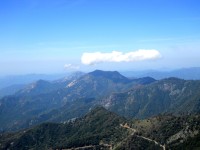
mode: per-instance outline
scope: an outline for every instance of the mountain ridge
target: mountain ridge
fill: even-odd
[[[96,70],[87,74],[90,75],[97,77],[102,77],[107,78],[113,81],[114,82],[122,82],[126,83],[132,81],[126,77],[122,75],[117,71],[108,71]]]
[[[115,143],[119,142],[122,138],[124,136],[129,133],[124,129],[120,128],[119,124],[125,122],[125,119],[118,116],[112,113],[101,107],[96,107],[87,114],[82,118],[72,121],[68,122],[64,124],[46,123],[42,124],[30,129],[16,133],[11,134],[6,134],[0,137],[1,149],[15,149],[16,147],[20,149],[26,148],[31,149],[51,149],[49,148],[58,149],[66,148],[79,147],[89,145],[99,146],[101,147],[107,145],[110,149],[111,142]],[[99,144],[103,142],[105,144]]]
[[[176,114],[185,113],[185,114],[190,113],[198,113],[200,109],[200,95],[198,91],[200,90],[200,81],[186,80],[175,78],[167,78],[169,79],[164,79],[153,83],[148,85],[140,86],[129,91],[128,92],[116,93],[111,94],[110,96],[102,100],[101,104],[106,107],[106,108],[124,116],[129,117],[134,117],[143,118],[150,117],[154,115],[158,115],[160,113],[172,113]]]
[[[136,80],[130,80],[116,72],[95,71],[90,73],[83,75],[74,80],[70,80],[70,82],[61,80],[61,82],[57,82],[39,81],[34,84],[30,84],[28,89],[23,90],[14,95],[5,97],[0,100],[1,105],[0,106],[1,111],[0,112],[0,130],[6,130],[12,128],[16,126],[21,126],[22,122],[28,125],[34,120],[34,122],[38,120],[45,120],[40,118],[36,120],[31,118],[37,118],[45,113],[51,113],[44,116],[53,116],[50,114],[56,109],[64,108],[68,108],[71,110],[69,107],[63,107],[67,104],[74,107],[72,108],[78,112],[78,108],[74,104],[88,104],[82,107],[85,113],[89,108],[89,106],[94,107],[94,101],[97,105],[96,101],[111,93],[116,92],[120,92],[125,91],[134,87],[138,85],[144,84],[148,84],[155,81],[154,79],[149,80],[149,79],[142,83],[142,79]],[[77,101],[92,99],[91,103],[79,102]],[[70,115],[72,118],[81,116],[80,112],[74,113],[78,115],[74,116]],[[13,104],[8,108],[9,98]],[[119,78],[119,82],[115,82],[116,78]],[[26,120],[30,120],[30,123],[26,123]],[[124,82],[125,80],[131,82]],[[96,78],[95,74],[98,74]],[[69,119],[69,117],[63,117]],[[6,119],[8,121],[2,121]],[[110,77],[111,73],[113,75]],[[64,121],[63,119],[60,120]],[[63,116],[57,116],[62,117]]]
[[[198,140],[200,136],[200,115],[190,115],[178,117],[170,115],[161,115],[153,117],[148,119],[140,120],[128,120],[113,113],[100,106],[96,106],[95,108],[89,111],[86,115],[82,117],[77,119],[71,120],[65,123],[44,123],[31,128],[13,133],[5,133],[0,135],[0,149],[9,149],[13,150],[17,148],[20,149],[45,149],[76,149],[80,148],[84,150],[91,149],[101,149],[105,150],[114,149],[118,150],[135,149],[147,149],[151,150],[156,149],[160,149],[164,147],[167,149],[180,149],[184,147],[188,149],[197,149],[200,147],[200,143]]]
[[[138,78],[146,76],[149,76],[158,80],[165,79],[163,78],[175,77],[187,80],[200,80],[200,67],[190,67],[192,68],[187,68],[177,69],[169,71],[150,70],[138,71],[121,71],[122,74],[129,77],[134,77]]]
[[[173,77],[157,81],[149,77],[138,79],[129,79],[130,82],[126,83],[122,81],[115,83],[107,77],[107,72],[101,71],[95,71],[84,75],[77,79],[72,81],[59,90],[53,92],[41,93],[34,95],[16,95],[5,97],[0,100],[1,104],[0,106],[1,110],[0,112],[1,130],[18,130],[22,128],[26,128],[46,121],[61,122],[65,122],[70,119],[81,117],[89,110],[97,105],[100,105],[122,116],[130,118],[145,118],[164,113],[172,113],[178,115],[182,113],[186,114],[190,113],[192,114],[200,112],[199,105],[200,107],[199,99],[200,81],[186,80],[175,78]],[[108,72],[115,77],[118,76],[121,80],[121,75],[117,72]],[[97,77],[94,76],[98,73]]]

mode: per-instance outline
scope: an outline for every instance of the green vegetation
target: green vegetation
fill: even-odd
[[[0,149],[60,149],[78,147],[85,149],[114,149],[118,150],[133,149],[162,149],[164,146],[167,149],[200,149],[200,118],[199,114],[200,110],[200,81],[188,80],[188,81],[175,78],[170,78],[158,81],[151,78],[133,79],[128,79],[117,72],[103,72],[98,70],[85,75],[65,85],[66,81],[62,82],[58,81],[52,84],[45,81],[38,81],[35,85],[22,90],[14,95],[5,97],[0,100],[0,130],[2,130],[0,137]],[[8,131],[19,131],[10,133]],[[96,107],[99,105],[104,107]]]
[[[155,117],[147,119],[141,120],[134,120],[132,123],[132,128],[135,128],[138,132],[140,134],[144,136],[155,140],[164,145],[165,143],[166,147],[166,148],[173,149],[196,149],[198,148],[200,143],[199,139],[200,131],[200,116],[198,115],[185,115],[177,117],[178,116],[166,115],[160,115]]]
[[[51,121],[56,122],[63,122],[69,119],[76,118],[82,116],[91,108],[99,104],[99,100],[100,100],[104,97],[109,95],[114,92],[121,92],[126,91],[138,85],[141,85],[151,83],[155,81],[154,79],[150,78],[133,79],[133,80],[127,78],[123,76],[117,72],[107,72],[96,70],[96,71],[89,73],[78,78],[70,78],[73,80],[56,81],[51,83],[46,81],[40,80],[37,82],[28,86],[14,95],[5,97],[0,100],[0,131],[14,131],[25,128],[31,127],[32,125],[39,124],[43,122]],[[94,101],[86,102],[89,99]]]
[[[157,144],[156,146],[154,142],[150,142],[141,138],[140,138],[136,136],[131,136],[129,137],[120,144],[115,150],[136,150],[134,149],[139,150],[161,150],[163,149],[159,146]]]
[[[57,123],[45,123],[34,127],[30,129],[25,130],[14,133],[9,133],[1,134],[0,139],[0,149],[51,149],[49,148],[56,149],[74,148],[81,147],[87,149],[100,149],[107,150],[111,148],[117,150],[138,149],[161,150],[162,148],[159,144],[155,144],[154,140],[155,141],[161,144],[166,146],[166,149],[198,149],[200,145],[199,139],[200,135],[200,115],[194,115],[180,116],[178,117],[170,115],[161,115],[151,118],[143,120],[133,120],[131,121],[117,115],[101,107],[97,107],[92,110],[85,116],[81,118],[69,121],[66,123],[61,124]],[[130,129],[121,126],[126,124],[132,129]]]
[[[5,148],[14,149],[17,147],[19,149],[40,149],[59,148],[82,147],[88,145],[98,145],[103,143],[105,144],[114,145],[128,135],[128,131],[120,127],[120,123],[126,122],[126,120],[100,107],[97,107],[84,117],[64,124],[46,123],[40,125],[28,130],[19,132],[15,134],[6,134],[1,136],[0,141],[1,145],[1,149],[7,149]]]
[[[103,99],[100,103],[108,109],[120,115],[124,116],[128,118],[139,118],[139,119],[151,117],[159,114],[170,113],[176,115],[181,115],[200,113],[200,91],[200,81],[188,80],[183,80],[175,78],[166,79],[154,82],[154,83],[142,86],[136,86],[131,90],[126,92],[118,93],[114,93],[108,97]]]

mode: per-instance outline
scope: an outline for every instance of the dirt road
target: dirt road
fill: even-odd
[[[142,138],[151,142],[153,142],[157,145],[158,145],[164,149],[162,150],[166,150],[166,149],[165,145],[163,145],[156,141],[147,137],[136,135],[138,137]],[[128,126],[127,122],[125,125],[121,124],[119,125],[122,127],[128,129],[132,131],[132,135],[134,135],[137,131],[137,130],[132,128],[129,126]]]

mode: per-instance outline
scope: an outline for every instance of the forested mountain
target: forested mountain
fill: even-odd
[[[80,117],[97,105],[100,105],[122,116],[129,118],[146,118],[165,113],[171,113],[175,115],[186,114],[195,114],[200,112],[200,96],[199,92],[200,88],[200,81],[196,80],[184,80],[176,78],[170,78],[157,81],[150,77],[135,79],[128,79],[117,72],[103,71],[97,70],[75,78],[70,78],[73,80],[58,80],[53,82],[49,82],[41,80],[29,85],[14,95],[5,97],[0,100],[1,103],[0,108],[0,116],[1,130],[17,130],[39,124],[43,122],[64,122],[70,119]]]
[[[43,93],[50,92],[57,89],[64,87],[68,83],[79,78],[80,77],[85,74],[82,72],[75,72],[68,75],[36,75],[31,75],[13,76],[9,76],[2,78],[0,78],[0,98],[5,96],[12,95],[18,92],[18,94],[29,93],[34,94],[38,95],[37,94]]]
[[[6,130],[14,128],[18,129],[19,126],[24,126],[24,124],[27,124],[27,120],[31,120],[28,124],[41,123],[38,120],[46,121],[46,118],[38,119],[33,118],[41,118],[41,116],[52,116],[48,114],[44,115],[49,112],[51,114],[56,109],[62,110],[66,113],[66,107],[69,108],[67,112],[71,112],[70,109],[74,110],[79,111],[79,105],[75,105],[82,102],[78,101],[90,98],[98,101],[104,97],[109,95],[114,92],[121,92],[126,91],[134,87],[151,83],[156,81],[152,78],[143,78],[131,80],[123,76],[117,72],[104,71],[96,70],[96,71],[86,74],[77,78],[72,78],[69,80],[59,80],[54,82],[50,82],[41,80],[29,85],[15,94],[10,96],[3,97],[0,101],[0,126],[1,130]],[[78,112],[71,115],[65,114],[63,118],[68,119],[80,116],[84,114]],[[84,112],[88,111],[90,105],[91,107],[99,103],[95,103],[91,101],[91,102],[84,106]],[[67,107],[72,104],[75,107]],[[52,120],[52,117],[48,118],[48,119]],[[74,115],[78,113],[80,115]],[[55,120],[61,120],[56,118]],[[59,113],[60,115],[59,111],[55,111]],[[62,118],[59,114],[58,116]]]
[[[189,80],[185,80],[174,78],[162,79],[164,80],[157,81],[151,84],[134,88],[130,91],[119,93],[113,93],[108,97],[102,100],[101,104],[108,109],[113,111],[121,115],[132,118],[132,117],[141,118],[145,118],[160,114],[161,113],[184,114],[192,114],[200,112],[200,81]]]
[[[24,130],[14,133],[9,133],[1,134],[0,139],[0,148],[3,149],[63,149],[81,149],[85,150],[92,149],[101,149],[105,150],[114,149],[118,150],[141,149],[147,149],[151,150],[156,149],[196,149],[200,148],[200,144],[199,140],[200,134],[200,120],[199,115],[194,115],[177,117],[170,115],[165,116],[162,115],[155,117],[143,120],[128,120],[113,113],[108,111],[101,107],[97,107],[92,110],[85,116],[81,118],[72,120],[65,123],[60,124],[52,123],[45,123],[34,127],[30,129]]]
[[[142,149],[163,149],[164,147],[168,149],[181,149],[184,145],[188,148],[199,148],[199,123],[200,101],[200,80],[186,80],[175,78],[168,78],[161,80],[156,80],[150,77],[130,79],[115,71],[105,71],[97,70],[86,74],[77,75],[50,82],[42,80],[27,85],[22,89],[14,94],[0,99],[0,126],[1,130],[0,145],[2,149],[14,149],[17,147],[21,149],[34,149],[65,148],[80,147],[84,149]]]
[[[125,126],[127,129],[132,130],[135,134],[126,138],[124,141],[122,141],[117,149],[123,150],[136,149],[147,149],[151,150],[160,149],[162,150],[166,149],[177,150],[196,150],[200,148],[200,116],[198,115],[183,115],[179,116],[167,115],[159,115],[157,116],[142,120],[133,120],[132,122]]]
[[[50,148],[57,149],[65,148],[82,147],[89,146],[99,148],[103,148],[108,149],[125,138],[128,134],[128,131],[125,129],[120,127],[120,124],[126,122],[126,120],[98,106],[97,108],[89,112],[85,117],[62,124],[48,123],[42,124],[31,129],[11,134],[7,134],[1,135],[0,140],[1,146],[0,144],[1,149],[16,149],[16,147],[19,149],[52,149]]]

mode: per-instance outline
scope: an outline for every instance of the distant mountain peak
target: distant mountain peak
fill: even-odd
[[[156,81],[154,78],[150,77],[141,77],[143,78],[133,79],[133,81],[137,81],[137,83],[143,84],[143,85],[152,83]]]
[[[115,82],[128,82],[129,80],[129,79],[122,75],[117,71],[108,71],[96,70],[87,74],[90,75],[97,77],[102,77],[107,78]]]
[[[91,72],[88,74],[96,75],[100,75],[111,74],[115,74],[122,75],[117,71],[107,71],[99,70],[95,70]]]

